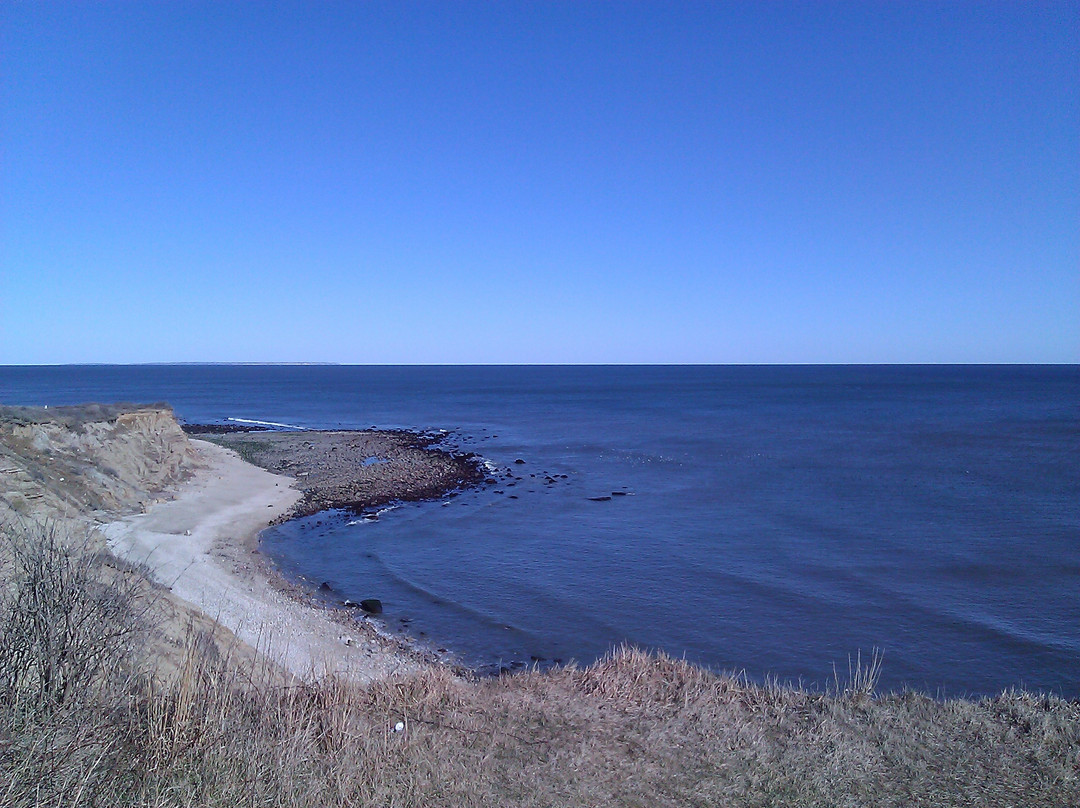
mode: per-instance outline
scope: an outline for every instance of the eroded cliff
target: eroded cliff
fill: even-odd
[[[198,465],[197,455],[169,408],[164,405],[89,405],[51,408],[0,407],[0,517],[39,521],[121,513],[142,510],[166,489],[187,478]]]

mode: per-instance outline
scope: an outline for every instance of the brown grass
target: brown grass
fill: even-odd
[[[592,666],[469,682],[437,666],[413,676],[359,686],[331,679],[312,684],[283,685],[277,673],[251,661],[241,664],[205,632],[192,630],[181,662],[169,675],[140,664],[128,643],[116,644],[112,658],[60,698],[39,699],[35,710],[22,709],[38,678],[20,679],[0,693],[0,805],[219,806],[300,806],[827,805],[1080,806],[1080,703],[1015,691],[991,699],[936,701],[916,693],[872,695],[876,658],[853,660],[848,677],[827,694],[713,674],[678,660],[622,647]],[[109,582],[94,560],[76,558],[72,568],[44,541],[42,563],[84,571],[88,592]],[[25,568],[7,600],[10,605],[27,582]]]
[[[143,404],[135,404],[127,402],[119,402],[111,404],[89,403],[80,405],[45,407],[14,406],[0,405],[0,426],[46,424],[60,426],[73,430],[77,430],[91,423],[115,421],[119,416],[135,411],[146,409],[161,410],[171,413],[172,409],[169,404],[162,402]]]

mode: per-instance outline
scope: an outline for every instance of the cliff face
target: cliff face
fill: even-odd
[[[110,406],[91,405],[50,409],[0,407],[0,522],[6,517],[38,520],[71,517],[102,511],[112,514],[142,509],[164,489],[185,479],[196,468],[196,454],[169,408],[159,405],[145,407],[130,405]]]

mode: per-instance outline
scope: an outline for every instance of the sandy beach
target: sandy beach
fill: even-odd
[[[144,513],[131,515],[100,527],[113,553],[130,562],[147,566],[154,580],[234,633],[239,639],[295,675],[307,681],[330,674],[361,682],[418,669],[418,662],[367,627],[358,624],[346,614],[318,606],[272,581],[273,572],[257,549],[257,534],[272,521],[287,516],[302,496],[291,477],[274,474],[244,462],[233,451],[203,440],[191,441],[199,465],[192,478],[179,486],[173,499],[151,505]]]

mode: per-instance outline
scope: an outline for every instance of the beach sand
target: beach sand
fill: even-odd
[[[412,654],[338,610],[318,606],[302,593],[294,592],[279,579],[257,548],[258,533],[270,523],[289,514],[301,497],[293,478],[274,474],[244,462],[232,450],[201,440],[192,440],[199,466],[194,475],[175,490],[173,499],[151,505],[146,512],[125,517],[100,526],[112,553],[130,562],[145,565],[153,579],[232,632],[240,640],[297,677],[308,681],[330,675],[361,682],[418,669],[421,663]]]

